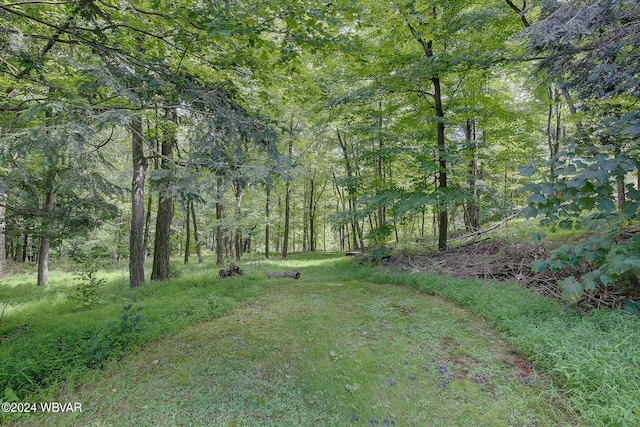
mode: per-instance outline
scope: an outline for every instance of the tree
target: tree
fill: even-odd
[[[637,218],[640,199],[640,191],[626,179],[631,173],[638,170],[640,155],[637,143],[640,138],[640,111],[636,106],[640,91],[639,70],[640,51],[638,47],[640,6],[637,2],[627,1],[617,2],[591,0],[562,3],[553,2],[540,21],[532,25],[525,33],[531,53],[543,57],[538,66],[577,94],[582,105],[574,110],[583,112],[574,135],[567,139],[567,144],[548,163],[552,172],[551,180],[530,184],[529,206],[524,210],[524,216],[533,217],[542,214],[544,223],[557,225],[562,228],[578,228],[591,230],[591,236],[575,244],[565,245],[556,251],[551,258],[537,262],[535,266],[538,270],[555,269],[588,261],[593,267],[592,271],[577,278],[572,276],[559,283],[569,298],[579,298],[585,290],[616,281],[635,282],[640,272],[640,259],[638,255],[638,240],[626,235],[626,227]],[[531,166],[522,169],[524,175],[533,176],[535,168]]]

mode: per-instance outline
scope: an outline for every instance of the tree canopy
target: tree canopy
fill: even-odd
[[[216,253],[216,261],[236,260],[250,250],[286,254],[292,250],[377,249],[419,241],[426,248],[445,250],[452,234],[477,231],[482,225],[521,212],[524,217],[540,217],[545,225],[589,231],[589,237],[535,264],[539,270],[590,262],[592,272],[561,283],[568,295],[578,297],[583,290],[621,280],[633,282],[640,273],[637,234],[628,231],[636,226],[640,189],[638,141],[640,137],[639,84],[640,6],[633,0],[509,1],[411,1],[243,0],[203,2],[86,0],[69,2],[4,1],[0,2],[0,89],[5,95],[0,102],[0,211],[3,258],[39,261],[40,285],[46,285],[49,253],[87,251],[129,260],[131,287],[145,283],[145,257],[153,256],[152,281],[170,278],[170,255],[204,248]]]

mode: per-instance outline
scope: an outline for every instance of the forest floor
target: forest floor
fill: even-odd
[[[488,322],[453,303],[404,286],[371,283],[367,277],[372,271],[356,267],[347,260],[324,256],[314,260],[263,263],[273,269],[296,267],[301,271],[301,280],[273,279],[259,293],[229,314],[190,327],[145,346],[142,350],[108,365],[101,373],[80,386],[67,388],[54,397],[57,402],[81,402],[82,413],[38,414],[16,420],[17,425],[102,425],[329,426],[413,425],[426,426],[551,426],[575,424],[562,394],[552,385],[551,381],[514,350]],[[248,276],[223,280],[240,287],[257,278]]]

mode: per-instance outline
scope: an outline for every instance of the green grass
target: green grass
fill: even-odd
[[[21,399],[31,391],[46,389],[54,391],[59,382],[69,378],[81,377],[87,370],[104,364],[161,337],[178,331],[189,325],[224,314],[232,310],[238,302],[256,295],[260,287],[259,282],[248,281],[241,286],[234,286],[235,281],[222,282],[215,279],[216,265],[208,264],[184,267],[181,277],[170,281],[149,283],[140,289],[130,291],[124,269],[101,271],[99,275],[108,281],[100,290],[100,298],[106,302],[90,309],[82,309],[77,301],[67,298],[77,284],[71,272],[51,272],[49,287],[36,288],[34,275],[22,275],[4,279],[0,287],[0,303],[8,303],[0,328],[2,343],[0,350],[0,395],[8,388]],[[143,317],[136,321],[138,315]]]
[[[558,302],[547,300],[514,285],[472,280],[453,280],[426,274],[399,274],[356,264],[339,254],[292,255],[287,261],[250,259],[241,264],[246,276],[219,280],[214,263],[176,265],[181,277],[130,291],[123,269],[102,270],[108,281],[101,291],[103,305],[81,310],[76,302],[66,298],[74,285],[72,273],[53,273],[49,289],[36,289],[33,275],[6,278],[0,286],[0,300],[11,303],[0,326],[0,386],[4,389],[8,380],[22,402],[82,402],[82,414],[43,414],[3,419],[21,425],[299,425],[320,426],[385,424],[474,426],[639,425],[640,419],[639,319],[613,312],[595,312],[582,316]],[[301,280],[267,280],[262,270],[301,270]],[[95,341],[108,343],[106,352],[99,361],[90,358],[101,352]],[[145,317],[139,322],[132,320],[138,312]]]
[[[200,322],[147,346],[141,351],[106,367],[98,378],[86,377],[84,386],[75,385],[55,396],[56,401],[83,402],[83,414],[54,416],[43,414],[18,420],[25,425],[233,425],[266,426],[297,425],[309,426],[370,425],[376,420],[379,425],[465,425],[476,426],[567,425],[572,420],[562,408],[562,398],[543,375],[529,371],[526,364],[487,323],[450,303],[401,286],[373,285],[367,280],[375,270],[355,265],[342,257],[322,255],[248,265],[246,277],[217,281],[206,289],[217,296],[221,286],[236,289],[259,283],[262,290],[231,313],[207,322]],[[148,311],[160,313],[161,307],[154,305],[173,284],[169,282],[138,292]],[[264,281],[261,269],[286,270],[297,267],[302,273],[301,280]],[[182,311],[175,318],[186,316]]]
[[[516,349],[526,355],[536,368],[548,373],[556,386],[562,389],[569,405],[578,414],[582,425],[633,426],[640,424],[640,318],[614,311],[598,310],[585,314],[575,311],[573,307],[553,300],[543,299],[527,290],[512,284],[471,280],[454,280],[424,273],[407,274],[379,273],[371,280],[377,283],[393,283],[407,285],[429,294],[441,296],[462,306],[490,321]]]

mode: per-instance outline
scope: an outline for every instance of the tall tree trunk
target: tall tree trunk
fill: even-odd
[[[616,179],[617,206],[621,210],[626,201],[625,176],[617,176]],[[617,158],[621,153],[620,147],[616,146],[614,150],[614,154]]]
[[[275,250],[276,252],[280,252],[281,244],[282,240],[281,239],[282,226],[281,228],[279,223],[277,229],[277,235],[275,241]],[[282,198],[280,194],[278,195],[277,208],[277,212],[280,213],[281,211],[282,202]]]
[[[266,192],[265,215],[265,258],[269,260],[270,254],[270,189],[270,185],[268,182],[266,185]]]
[[[159,186],[159,196],[154,244],[154,253],[151,280],[157,281],[170,279],[171,233],[171,224],[173,219],[174,209],[173,196],[171,193],[171,176]],[[171,160],[175,143],[175,134],[171,133],[163,136],[161,169],[168,170],[171,168]],[[177,119],[175,111],[166,111],[173,121]]]
[[[190,198],[187,198],[185,209],[185,222],[186,234],[185,243],[184,260],[184,264],[188,264],[189,260],[190,250],[190,236],[191,232],[190,227],[190,206],[191,202]]]
[[[464,205],[464,220],[467,231],[474,231],[479,228],[478,213],[478,194],[476,185],[477,173],[477,143],[476,124],[474,119],[467,119],[465,129],[465,135],[469,152],[468,175],[468,190],[472,199]]]
[[[230,243],[229,252],[232,258],[239,262],[242,250],[241,239],[240,223],[241,211],[241,205],[243,196],[244,184],[240,181],[235,181],[235,195],[234,218],[234,222],[229,243]]]
[[[146,215],[145,219],[143,244],[145,257],[146,258],[148,252],[150,225],[151,227],[151,218],[152,200],[152,196],[153,195],[149,194],[147,202]]]
[[[290,224],[290,216],[291,194],[291,184],[289,180],[287,180],[286,188],[285,203],[284,235],[282,249],[282,258],[286,259],[288,255],[289,244]],[[289,139],[288,152],[289,159],[292,159],[292,154],[293,140]]]
[[[349,156],[347,144],[345,140],[338,129],[336,130],[338,141],[342,150],[345,163],[345,168],[349,182],[347,188],[347,192],[349,196],[348,203],[351,229],[351,233],[353,241],[353,251],[359,248],[358,238],[362,233],[355,217],[356,198],[352,186],[352,179],[354,176],[354,171]]]
[[[441,193],[441,197],[444,197],[445,191],[447,187],[447,167],[446,158],[445,135],[444,112],[441,93],[440,80],[437,76],[432,79],[434,89],[434,93],[436,116],[438,117],[437,130],[437,139],[439,162],[439,173],[438,188]],[[446,205],[446,201],[442,201],[439,206],[438,246],[439,250],[443,251],[447,249],[448,231],[448,211]]]
[[[303,212],[302,218],[303,222],[302,243],[302,252],[306,252],[308,249],[308,243],[309,239],[308,234],[308,220],[309,216],[308,207],[308,189],[305,181],[305,185],[303,193],[303,202],[302,204],[303,208]]]
[[[225,228],[223,221],[226,216],[226,209],[224,199],[224,194],[223,179],[218,177],[216,192],[216,243],[216,264],[222,265],[224,261],[225,251],[224,236],[225,238]]]
[[[20,255],[21,259],[18,261],[23,263],[27,261],[29,252],[29,236],[30,235],[25,232],[23,241],[22,250],[22,251]]]
[[[144,144],[142,136],[142,121],[140,117],[133,117],[131,122],[132,138],[132,158],[133,168],[132,191],[132,206],[130,236],[130,249],[129,260],[130,288],[136,288],[144,285],[144,265],[145,259],[144,236],[144,226],[145,222],[144,207],[144,198],[145,176],[147,164],[147,160],[144,155]]]
[[[434,109],[437,120],[437,137],[438,159],[439,170],[438,175],[438,189],[443,199],[447,188],[447,168],[446,157],[445,134],[444,109],[442,101],[441,84],[440,77],[436,75],[430,78],[433,86]],[[441,251],[446,250],[448,237],[448,213],[445,201],[441,201],[438,206],[439,211],[438,220],[438,247]],[[433,58],[433,40],[425,41],[410,23],[407,23],[412,34],[420,44],[427,59]],[[435,6],[433,9],[433,16],[437,15]]]
[[[309,183],[309,187],[308,224],[308,231],[309,243],[308,247],[309,251],[313,252],[316,250],[315,233],[316,233],[315,226],[315,206],[314,202],[315,194],[315,179],[312,178]]]
[[[50,243],[51,245],[50,234],[50,223],[55,203],[55,197],[53,193],[53,178],[51,175],[49,178],[48,188],[45,200],[45,217],[43,223],[43,229],[40,237],[40,241],[38,259],[38,267],[37,284],[40,288],[48,285],[49,259]]]
[[[194,242],[198,259],[198,263],[200,264],[203,262],[201,244],[199,237],[195,209],[194,202],[191,198],[190,208],[192,219],[193,226]],[[187,211],[187,215],[189,214]]]

